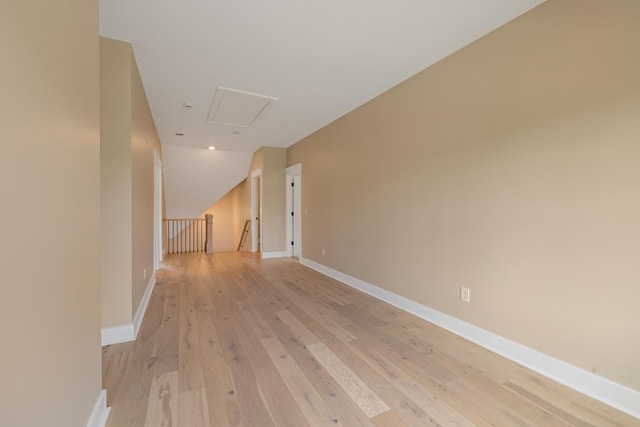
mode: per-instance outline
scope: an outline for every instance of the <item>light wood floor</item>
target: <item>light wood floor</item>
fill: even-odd
[[[159,427],[242,426],[489,426],[639,426],[639,421],[575,392],[435,326],[301,266],[293,259],[261,260],[250,254],[207,254],[171,255],[165,260],[137,341],[103,348],[103,379],[111,409],[108,427],[149,426]]]

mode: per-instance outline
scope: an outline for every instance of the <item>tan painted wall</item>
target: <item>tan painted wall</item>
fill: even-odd
[[[2,197],[0,219],[5,226],[2,233],[4,244],[0,246],[0,268],[3,283],[0,301],[0,335],[3,341],[0,357],[0,374],[4,385],[0,390],[0,426],[85,426],[101,389],[99,254],[100,227],[99,122],[99,79],[98,2],[94,0],[35,0],[27,2],[3,2],[0,15],[0,50],[2,54],[0,77],[0,115],[3,124],[2,151],[0,158],[0,193]]]
[[[214,252],[229,252],[235,250],[233,238],[233,189],[222,198],[205,211],[205,214],[213,214],[213,242]],[[235,245],[237,248],[237,241]]]
[[[263,181],[263,197],[262,201],[263,217],[263,252],[280,252],[285,251],[286,231],[285,205],[286,191],[285,185],[286,181],[285,171],[286,163],[286,149],[273,147],[264,147],[263,173],[262,177]]]
[[[204,217],[205,213],[214,215],[213,224],[213,234],[214,252],[225,252],[236,251],[238,246],[244,225],[245,220],[250,219],[250,189],[248,184],[248,180],[245,179],[231,190],[221,199],[206,210],[200,217]],[[244,252],[250,250],[250,232],[243,248]]]
[[[131,136],[132,168],[131,172],[132,182],[132,252],[132,306],[131,317],[135,315],[153,273],[154,217],[154,148],[162,158],[160,142],[150,110],[138,68],[134,57],[132,57],[131,66],[131,82],[132,127]]]
[[[261,169],[263,165],[263,151],[264,147],[263,147],[254,152],[250,165],[249,172],[247,179],[247,184],[246,203],[248,203],[249,211],[249,219],[251,219],[252,199],[251,191],[252,183],[252,173],[258,169]],[[252,244],[252,235],[251,228],[245,245],[251,252]]]
[[[262,169],[262,252],[280,252],[285,251],[286,229],[285,210],[285,184],[286,180],[285,170],[287,151],[283,148],[265,146],[255,152],[250,166],[249,179],[251,179],[251,172],[257,169]],[[250,190],[251,182],[249,181],[249,204],[251,195]]]
[[[303,163],[303,181],[303,256],[628,386],[640,391],[640,336],[638,302],[640,298],[640,219],[640,59],[637,48],[640,37],[640,1],[551,0],[417,75],[288,149],[288,164]],[[471,287],[471,303],[459,301],[459,286]]]
[[[154,187],[154,147],[161,154],[160,143],[148,105],[144,89],[130,44],[107,38],[100,38],[101,52],[101,130],[102,241],[102,327],[109,327],[126,325],[132,322],[153,272],[153,209]]]
[[[236,244],[240,241],[246,220],[250,220],[251,216],[251,191],[249,179],[245,179],[234,188],[234,196],[232,204],[233,212],[233,223],[232,227],[233,233],[233,240]],[[251,251],[251,234],[250,227],[242,251]]]
[[[131,72],[133,55],[130,44],[112,39],[100,37],[100,47],[101,129],[100,162],[101,184],[101,267],[102,283],[101,287],[102,321],[103,327],[126,325],[132,321],[131,277],[132,273],[132,247],[131,243],[132,229],[131,213],[132,209],[132,160],[131,139],[132,117],[132,87]]]
[[[250,172],[263,167],[264,153],[264,147],[263,147],[254,152],[250,165]]]

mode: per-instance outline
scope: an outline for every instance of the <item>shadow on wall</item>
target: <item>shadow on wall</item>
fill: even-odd
[[[227,252],[236,251],[241,237],[245,221],[249,219],[251,214],[250,193],[250,186],[247,178],[236,186],[201,214],[201,218],[206,214],[213,214],[213,238],[214,252]],[[243,248],[244,251],[249,251],[251,247],[251,237],[249,232]]]

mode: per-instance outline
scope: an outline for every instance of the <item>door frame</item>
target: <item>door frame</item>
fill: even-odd
[[[160,263],[164,256],[163,233],[163,219],[162,208],[163,202],[162,179],[163,175],[162,168],[162,162],[157,148],[154,148],[154,235],[153,264],[154,272],[160,268]]]
[[[262,186],[263,188],[262,179],[262,169],[260,168],[255,170],[251,171],[251,245],[251,252],[262,252],[263,239],[262,238],[263,233],[262,226],[262,205],[263,201]],[[260,236],[258,236],[258,227],[260,231]],[[256,213],[258,217],[256,221]],[[258,246],[258,241],[261,244]]]
[[[287,256],[291,257],[293,256],[302,257],[302,205],[301,201],[302,195],[302,165],[299,163],[285,169],[286,179],[286,187],[285,191],[286,197],[286,208],[285,212],[286,228],[286,240],[285,244]],[[292,183],[296,184],[293,191],[293,201],[292,194],[290,190]],[[293,240],[295,245],[290,245]],[[294,215],[290,215],[293,211]]]

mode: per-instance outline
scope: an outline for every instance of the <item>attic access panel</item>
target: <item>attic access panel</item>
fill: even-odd
[[[251,126],[255,121],[266,109],[270,104],[278,100],[277,98],[239,90],[222,87],[219,86],[216,90],[209,114],[208,121],[215,123],[245,128]]]

